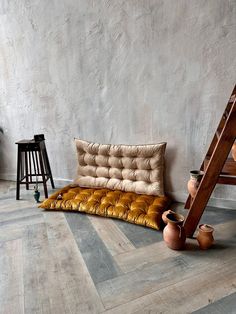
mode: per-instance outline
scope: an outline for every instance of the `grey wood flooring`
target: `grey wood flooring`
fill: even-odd
[[[116,220],[78,213],[45,211],[38,208],[33,199],[33,190],[21,191],[21,200],[15,201],[15,182],[0,181],[0,314],[41,313],[70,314],[103,313],[209,313],[236,313],[236,210],[219,209],[208,207],[201,221],[215,226],[215,245],[207,251],[200,251],[195,239],[188,239],[186,251],[175,251],[168,249],[162,239],[162,233],[157,231]],[[174,204],[178,211],[186,214],[182,204]]]

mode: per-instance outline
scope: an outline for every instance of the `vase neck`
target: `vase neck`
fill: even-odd
[[[192,175],[191,173],[190,178],[195,181],[200,181],[202,177],[202,175]]]
[[[181,227],[183,223],[183,221],[174,221],[168,220],[168,222],[169,226],[175,228],[177,226]]]
[[[190,171],[190,178],[195,180],[199,180],[197,181],[201,180],[202,177],[204,173],[201,171],[193,170],[195,171]]]

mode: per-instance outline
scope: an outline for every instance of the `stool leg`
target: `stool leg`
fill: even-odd
[[[48,156],[45,143],[44,142],[40,144],[42,145],[41,147],[44,159],[46,166],[46,168],[48,172],[48,176],[49,176],[52,188],[55,189],[55,187],[52,174],[51,170]]]
[[[28,154],[27,156],[28,152],[26,150],[25,153],[25,165],[26,179],[26,189],[29,190],[29,179],[28,174],[29,176],[28,169]]]
[[[42,178],[43,182],[44,190],[45,198],[48,198],[48,195],[47,186],[45,174],[43,161],[42,157],[41,150],[37,153],[39,153],[39,160],[41,171]]]
[[[17,175],[16,190],[16,200],[19,200],[20,198],[20,177],[21,161],[21,151],[18,145],[17,160]]]
[[[47,166],[49,173],[50,180],[52,188],[55,189],[55,187],[52,174],[49,161],[46,149],[45,150],[45,157],[47,164]]]

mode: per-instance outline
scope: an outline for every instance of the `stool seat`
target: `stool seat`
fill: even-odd
[[[17,168],[16,199],[19,200],[20,198],[20,185],[25,183],[27,191],[29,189],[29,185],[32,184],[43,183],[45,198],[48,198],[47,184],[47,180],[50,179],[53,190],[55,188],[52,174],[49,161],[45,143],[44,139],[39,140],[31,139],[29,140],[25,139],[14,143],[18,145],[17,160]]]

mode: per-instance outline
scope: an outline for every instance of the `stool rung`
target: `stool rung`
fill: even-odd
[[[24,182],[20,182],[20,184],[29,184],[30,185],[38,183],[39,184],[40,183],[44,183],[44,181],[32,182],[26,182],[22,181]],[[50,179],[48,178],[45,180],[47,181]]]

